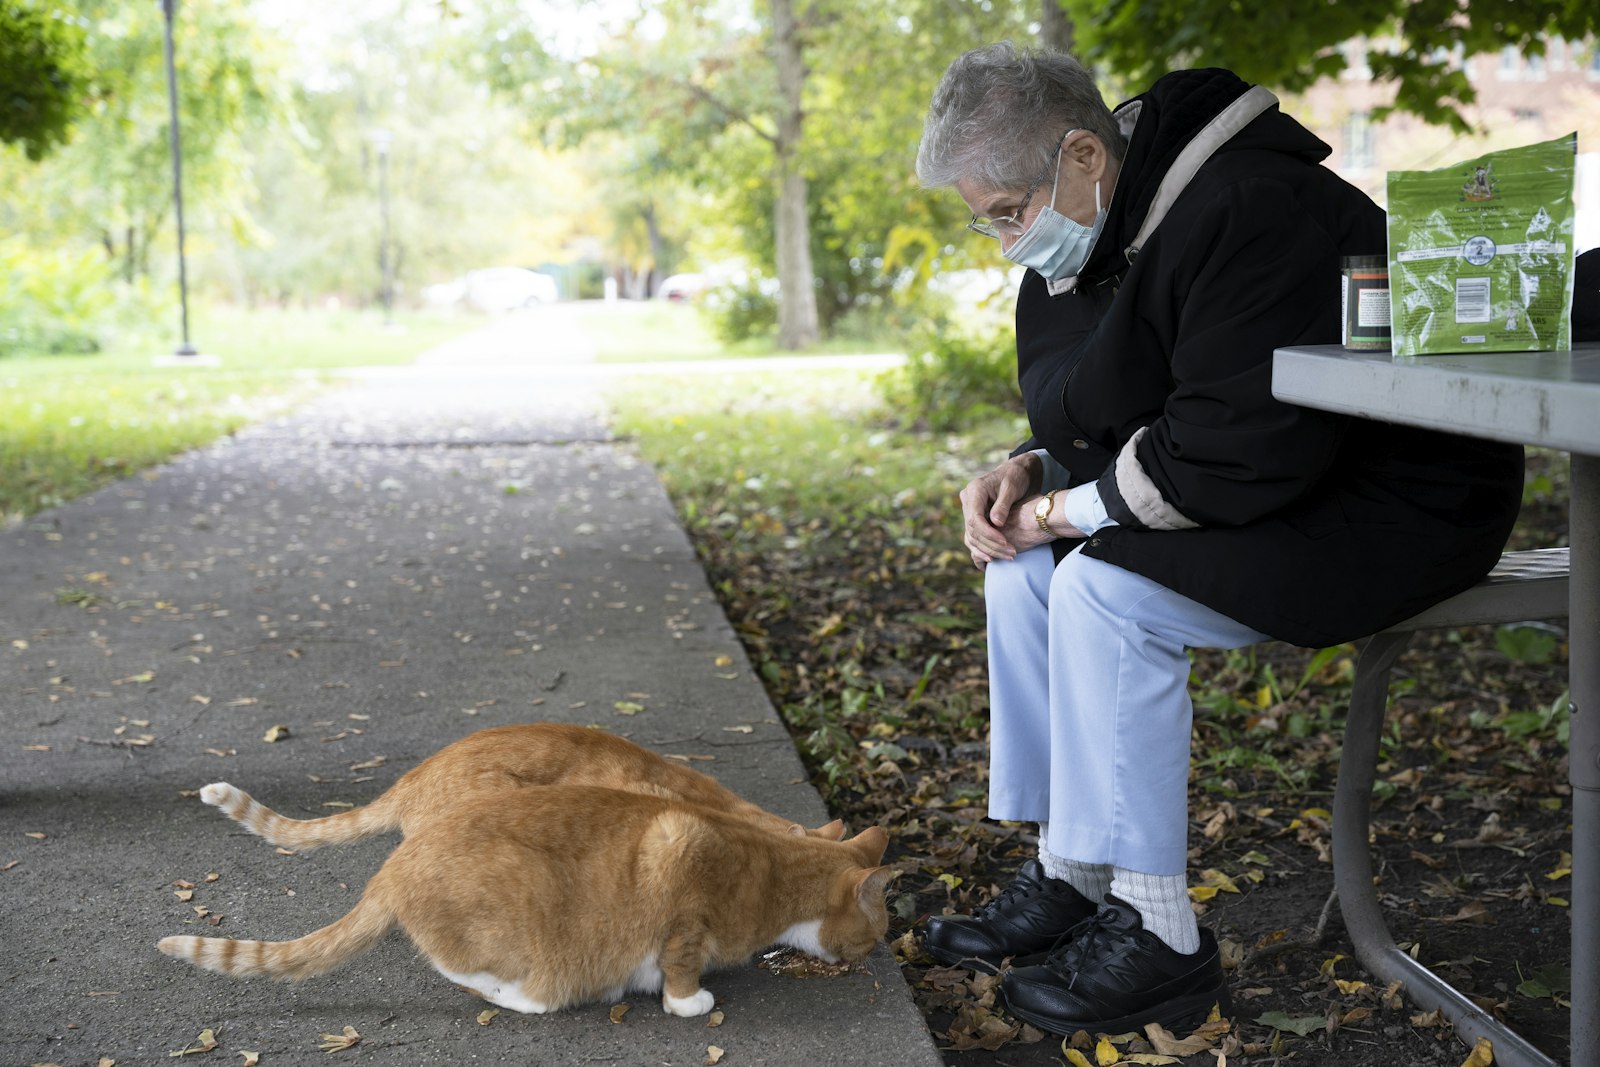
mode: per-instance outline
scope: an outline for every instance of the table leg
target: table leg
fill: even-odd
[[[1570,736],[1570,781],[1573,788],[1571,905],[1572,997],[1571,1022],[1571,1065],[1600,1065],[1600,456],[1572,455],[1571,484],[1570,684],[1573,711]]]

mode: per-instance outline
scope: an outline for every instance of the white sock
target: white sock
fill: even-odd
[[[1116,866],[1111,883],[1111,894],[1135,909],[1140,915],[1144,928],[1154,934],[1174,950],[1184,954],[1193,954],[1200,947],[1199,930],[1187,893],[1186,880],[1183,875],[1163,876],[1146,874]]]
[[[1049,877],[1066,882],[1082,895],[1098,905],[1111,887],[1112,879],[1111,865],[1086,863],[1062,857],[1048,850],[1048,823],[1039,823],[1039,861]]]

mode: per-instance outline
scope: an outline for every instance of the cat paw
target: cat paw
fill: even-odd
[[[670,993],[663,993],[663,1010],[667,1013],[683,1017],[692,1017],[704,1015],[711,1011],[715,1002],[713,994],[703,988],[686,998],[673,997]]]

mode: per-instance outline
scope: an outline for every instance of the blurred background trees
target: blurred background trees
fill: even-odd
[[[702,301],[723,337],[776,333],[780,347],[802,348],[825,336],[876,341],[942,321],[941,282],[1004,288],[993,244],[965,239],[958,200],[918,189],[912,167],[927,97],[944,67],[960,50],[1000,38],[1069,42],[1100,69],[1112,102],[1172,65],[1223,64],[1277,89],[1303,90],[1362,71],[1385,94],[1371,121],[1392,107],[1459,132],[1487,127],[1463,60],[1505,47],[1538,58],[1553,39],[1594,72],[1595,6],[1551,1],[1413,5],[1394,0],[1360,0],[1279,17],[1222,0],[1029,0],[352,0],[182,0],[176,23],[192,279],[205,298],[247,304],[369,306],[381,292],[379,142],[385,135],[392,261],[399,300],[415,303],[478,267],[535,267],[558,279],[564,297],[650,297],[674,274],[678,293],[708,289]],[[160,4],[153,0],[0,0],[0,352],[89,350],[168,315],[174,269]]]

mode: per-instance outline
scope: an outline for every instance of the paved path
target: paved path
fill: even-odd
[[[210,1027],[221,1044],[199,1062],[238,1065],[240,1050],[259,1051],[262,1065],[325,1063],[703,1064],[713,1044],[736,1064],[937,1064],[939,1060],[892,959],[883,949],[848,977],[800,979],[753,965],[708,978],[725,1023],[664,1017],[654,997],[637,995],[620,1025],[602,1004],[547,1016],[500,1015],[480,1026],[482,1004],[441,979],[398,934],[346,969],[294,986],[211,976],[158,954],[161,935],[204,931],[196,906],[222,918],[215,934],[276,939],[301,935],[344,913],[392,846],[392,838],[284,857],[192,797],[206,781],[229,779],[284,812],[305,817],[368,801],[423,757],[477,727],[539,719],[601,724],[661,751],[688,757],[744,796],[800,822],[825,822],[825,811],[720,608],[653,472],[609,439],[589,377],[569,373],[587,354],[560,314],[514,318],[431,354],[411,370],[371,375],[305,409],[0,533],[0,1064],[164,1064]],[[351,1025],[364,1039],[331,1058],[318,1050],[319,1036]],[[463,871],[461,895],[473,898],[472,872]],[[288,738],[263,740],[279,724]]]

